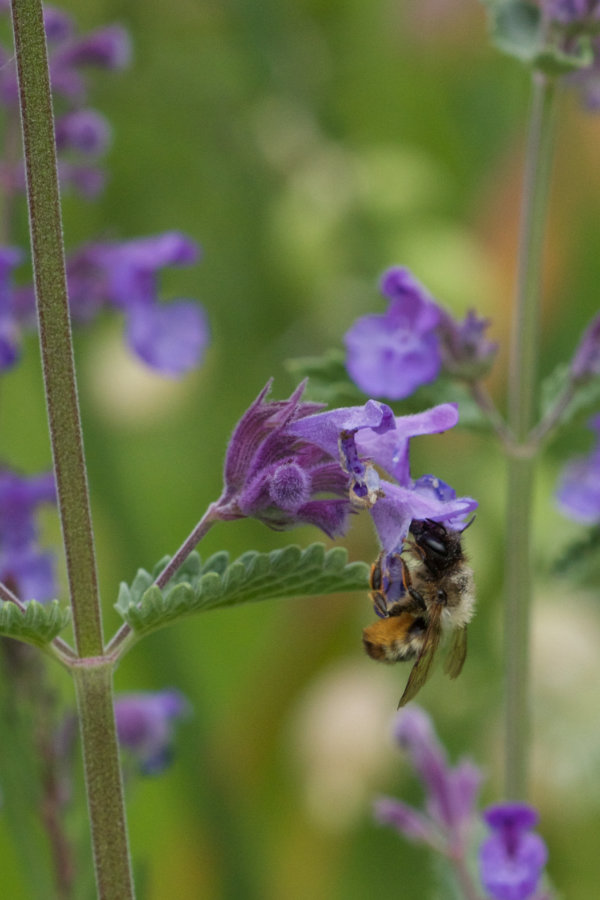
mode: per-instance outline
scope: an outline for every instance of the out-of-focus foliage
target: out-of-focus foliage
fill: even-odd
[[[118,584],[176,549],[220,489],[223,454],[232,427],[270,375],[275,375],[274,397],[287,397],[293,387],[284,360],[318,355],[337,345],[355,317],[385,308],[376,285],[384,267],[407,264],[441,302],[462,316],[471,305],[494,320],[490,336],[502,344],[490,388],[503,403],[528,85],[526,70],[488,47],[483,8],[454,0],[265,0],[168,0],[68,3],[83,28],[120,20],[132,31],[136,58],[128,74],[99,79],[95,102],[115,127],[108,190],[94,205],[67,195],[64,212],[66,246],[103,234],[116,239],[180,228],[203,244],[204,260],[195,268],[172,272],[165,293],[200,298],[210,315],[213,343],[203,370],[181,382],[168,382],[146,371],[122,349],[121,328],[110,315],[75,340],[106,628],[115,629]],[[402,667],[378,668],[361,652],[361,630],[372,615],[366,594],[254,604],[195,618],[146,638],[126,657],[117,673],[118,690],[178,688],[189,698],[195,714],[179,727],[175,765],[159,778],[128,786],[132,847],[147,900],[176,896],[181,900],[361,900],[372,896],[421,900],[433,887],[427,856],[371,822],[372,795],[393,792],[411,801],[411,785],[390,746],[389,725],[405,675]],[[577,593],[548,569],[578,528],[555,513],[551,499],[559,463],[587,443],[583,428],[556,442],[541,469],[535,510],[539,592],[535,622],[534,797],[550,849],[550,872],[570,900],[587,900],[597,891],[596,834],[600,745],[596,721],[600,622],[597,595]],[[471,754],[488,772],[483,801],[496,801],[501,783],[501,603],[503,464],[490,437],[456,431],[414,441],[411,465],[415,477],[431,471],[481,502],[476,521],[465,538],[480,597],[465,670],[455,684],[435,673],[421,696],[452,756]],[[571,353],[586,322],[597,309],[600,121],[580,111],[576,97],[564,94],[547,256],[542,343],[543,375]],[[31,338],[22,364],[2,378],[2,456],[28,473],[49,466],[38,350]],[[281,536],[249,521],[214,527],[200,548],[204,558],[224,548],[234,556],[317,539],[312,529]],[[4,895],[25,900],[8,824],[0,811],[0,849]],[[378,548],[363,516],[346,539],[351,559],[374,560]],[[51,513],[47,513],[48,540],[59,537]]]

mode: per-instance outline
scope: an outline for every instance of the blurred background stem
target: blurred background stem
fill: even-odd
[[[513,322],[508,390],[508,423],[516,441],[508,456],[507,532],[506,536],[504,656],[505,664],[505,795],[513,800],[527,797],[530,705],[529,662],[531,599],[531,526],[536,450],[526,445],[537,411],[539,305],[543,250],[551,172],[556,88],[553,80],[535,72],[525,169],[520,230],[516,298]]]

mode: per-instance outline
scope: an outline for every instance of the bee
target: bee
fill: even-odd
[[[416,695],[429,676],[434,658],[445,632],[451,633],[451,642],[443,670],[452,678],[456,678],[462,670],[467,651],[467,625],[474,613],[475,591],[472,571],[465,558],[461,543],[462,532],[449,530],[443,524],[427,520],[413,520],[401,553],[380,554],[371,569],[370,586],[373,605],[381,620],[363,630],[363,642],[366,652],[374,659],[388,663],[415,660],[399,705],[403,706]]]

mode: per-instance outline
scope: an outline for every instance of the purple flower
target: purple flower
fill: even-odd
[[[584,332],[572,360],[570,369],[571,377],[577,381],[583,380],[600,374],[600,314],[597,314],[592,320]]]
[[[600,522],[600,415],[594,417],[589,421],[589,425],[597,434],[596,445],[588,456],[576,458],[565,465],[560,476],[556,497],[558,506],[561,512],[567,517],[581,523],[590,525]]]
[[[458,322],[442,309],[439,331],[440,347],[444,370],[457,377],[472,381],[484,377],[489,371],[493,363],[498,347],[497,343],[488,341],[484,334],[491,320],[478,317],[474,310],[469,311],[462,322]]]
[[[141,773],[147,775],[158,774],[168,765],[171,759],[175,722],[189,713],[189,705],[183,696],[176,690],[165,690],[158,692],[143,692],[118,695],[115,704],[115,714],[118,737],[121,747],[127,749],[138,765]]]
[[[596,0],[550,0],[548,4],[550,17],[557,22],[564,24],[583,23],[597,21],[600,17],[600,3]]]
[[[346,366],[352,379],[368,395],[384,397],[395,400],[407,397],[418,387],[434,380],[439,373],[441,365],[438,337],[435,330],[440,320],[439,309],[424,288],[406,268],[397,267],[386,271],[381,282],[381,291],[391,301],[385,314],[366,315],[357,320],[345,335],[347,354]]]
[[[519,803],[506,803],[488,808],[484,813],[484,819],[494,833],[482,843],[479,852],[479,862],[482,885],[495,900],[530,900],[536,889],[548,856],[547,849],[541,837],[530,830],[538,823],[538,814],[532,807]]]
[[[418,435],[438,433],[454,426],[458,420],[457,404],[442,404],[419,414],[395,417],[385,404],[371,400],[363,407],[352,407],[317,413],[291,425],[290,432],[319,446],[330,455],[341,454],[343,467],[351,476],[350,489],[353,502],[360,501],[369,508],[382,546],[390,554],[402,545],[413,519],[431,519],[442,522],[457,530],[465,516],[477,506],[476,500],[466,497],[457,498],[454,490],[431,474],[413,481],[410,474],[409,459],[410,439]],[[377,465],[395,481],[380,480],[372,465]]]
[[[301,400],[306,383],[301,384],[286,401],[270,401],[266,399],[271,387],[270,380],[238,423],[230,440],[226,456],[224,476],[225,489],[217,505],[220,518],[224,520],[252,517],[277,530],[290,528],[302,524],[314,524],[331,537],[342,534],[346,529],[351,508],[348,495],[349,479],[339,462],[336,443],[333,452],[326,451],[317,443],[294,433],[294,426],[311,416],[323,406]]]
[[[20,331],[15,313],[15,302],[12,281],[12,274],[14,269],[21,262],[23,255],[19,248],[9,247],[0,247],[0,371],[11,367],[19,357]]]
[[[110,142],[111,132],[107,121],[100,113],[88,108],[69,112],[57,119],[55,127],[56,141],[58,150],[72,149],[89,156],[97,156],[105,152]]]
[[[52,598],[57,593],[54,575],[54,561],[52,555],[41,550],[38,543],[39,538],[36,518],[38,507],[43,504],[56,502],[54,479],[52,472],[28,477],[3,469],[0,473],[0,580],[14,591],[23,600],[35,599],[42,602]]]
[[[421,812],[399,801],[388,798],[379,799],[375,806],[375,816],[379,822],[391,825],[410,840],[428,844],[451,858],[458,858],[465,855],[471,829],[475,821],[476,803],[482,776],[478,768],[465,758],[454,767],[449,765],[445,751],[438,739],[429,716],[419,706],[413,706],[400,712],[395,720],[394,735],[400,747],[405,750],[425,790],[425,810]]]

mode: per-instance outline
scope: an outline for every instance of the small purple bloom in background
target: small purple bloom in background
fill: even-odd
[[[589,455],[577,458],[567,463],[562,470],[556,494],[558,508],[565,516],[583,524],[592,525],[600,522],[600,415],[592,418],[589,422],[589,427],[595,431],[597,435],[596,444]]]
[[[170,231],[161,234],[120,242],[92,242],[81,247],[67,258],[67,276],[70,310],[74,322],[88,323],[105,307],[110,306],[124,312],[127,341],[133,352],[145,363],[165,376],[180,377],[200,365],[209,341],[209,328],[205,312],[199,304],[190,300],[178,300],[168,303],[159,302],[159,271],[170,266],[187,266],[199,261],[200,250],[196,242],[180,232]],[[23,327],[33,328],[35,324],[35,299],[32,285],[14,290],[13,304],[16,317]]]
[[[57,595],[54,571],[54,559],[52,554],[41,550],[39,546],[39,531],[36,519],[38,508],[44,504],[56,504],[56,496],[53,472],[32,476],[22,476],[5,469],[0,471],[0,579],[23,600],[37,599],[41,603]]]
[[[341,451],[343,468],[351,474],[350,489],[360,498],[370,494],[373,502],[367,503],[382,546],[390,554],[402,545],[413,519],[431,519],[445,523],[457,530],[465,516],[477,507],[477,502],[469,497],[456,497],[454,490],[430,474],[414,481],[410,476],[409,455],[410,438],[420,435],[438,433],[453,427],[458,421],[457,404],[442,404],[418,414],[395,417],[389,407],[371,399],[362,407],[351,407],[316,413],[290,426],[291,433],[316,444],[332,456]],[[379,480],[376,488],[370,481],[372,463],[377,465],[395,481]]]
[[[476,802],[482,778],[480,770],[466,758],[453,767],[449,765],[445,751],[438,739],[429,716],[419,706],[413,706],[400,712],[395,720],[394,735],[400,747],[405,750],[425,790],[425,809],[421,811],[393,798],[382,798],[375,802],[375,817],[378,822],[391,825],[409,840],[426,844],[454,860],[465,858],[472,828],[476,820]]]
[[[381,282],[382,293],[391,301],[385,314],[366,315],[357,320],[345,335],[348,372],[357,385],[368,395],[395,400],[407,397],[419,387],[434,380],[439,373],[441,365],[438,338],[435,331],[440,319],[439,309],[424,288],[407,269],[398,267],[386,271]]]
[[[490,370],[497,346],[486,339],[484,333],[490,322],[470,311],[462,322],[458,322],[432,299],[426,290],[406,267],[393,267],[383,274],[381,292],[391,301],[385,314],[374,314],[361,317],[351,327],[345,336],[347,370],[354,382],[368,395],[393,400],[405,399],[421,386],[434,381],[443,369],[453,376],[473,380],[480,378]]]
[[[600,374],[600,314],[594,317],[584,332],[571,362],[570,371],[571,377],[577,381],[584,380]]]
[[[494,900],[530,900],[533,896],[548,858],[547,848],[541,837],[531,832],[538,821],[538,814],[532,807],[519,803],[506,803],[490,807],[483,813],[484,819],[493,832],[482,844],[479,851],[479,862],[482,884]]]
[[[438,332],[440,339],[440,349],[444,370],[456,377],[474,380],[484,377],[489,371],[493,363],[498,347],[497,343],[490,341],[484,336],[491,320],[478,317],[474,310],[469,311],[462,322],[458,322],[444,310],[441,310],[440,326]]]
[[[177,690],[166,690],[158,692],[143,692],[117,695],[115,703],[115,715],[119,742],[122,748],[128,751],[138,765],[141,773],[147,775],[159,774],[171,761],[175,725],[177,720],[190,713],[189,703]]]
[[[16,247],[0,247],[0,371],[10,368],[16,361],[19,355],[20,331],[17,321],[15,308],[14,293],[12,285],[12,277],[13,271],[23,258],[23,253]]]

